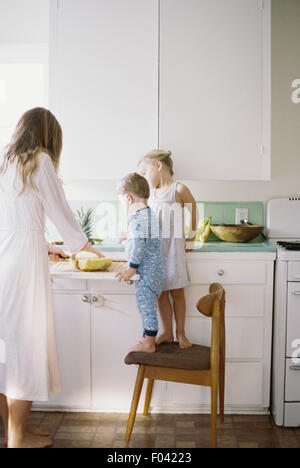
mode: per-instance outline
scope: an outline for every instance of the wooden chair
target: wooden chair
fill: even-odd
[[[197,304],[197,309],[203,314],[212,318],[212,326],[211,347],[196,345],[184,350],[180,349],[178,343],[164,343],[158,346],[155,353],[130,352],[125,359],[125,363],[139,365],[127,428],[125,440],[128,444],[131,437],[144,379],[149,378],[148,382],[143,415],[147,417],[153,386],[155,380],[169,381],[211,387],[211,447],[216,448],[218,392],[219,400],[220,422],[224,422],[225,363],[225,291],[219,283],[210,284],[209,290],[210,294],[200,299]]]

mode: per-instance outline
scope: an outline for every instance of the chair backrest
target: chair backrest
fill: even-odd
[[[197,306],[198,311],[204,315],[211,317],[213,312],[214,303],[216,299],[220,302],[221,314],[225,312],[225,292],[222,286],[218,283],[214,283],[210,285],[209,290],[210,294],[203,297],[198,301]]]
[[[211,350],[211,366],[220,359],[224,362],[225,358],[225,348],[226,344],[225,331],[225,292],[223,287],[218,283],[214,283],[210,285],[209,290],[210,294],[203,297],[198,301],[197,306],[198,311],[208,317],[212,317],[212,327]]]

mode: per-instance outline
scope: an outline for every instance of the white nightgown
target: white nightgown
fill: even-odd
[[[12,399],[31,401],[48,401],[49,391],[56,392],[60,391],[60,375],[57,355],[47,244],[44,235],[46,215],[52,220],[72,253],[77,253],[87,243],[87,239],[76,220],[66,200],[62,186],[56,174],[50,157],[42,152],[39,157],[39,166],[34,176],[37,191],[27,185],[25,192],[18,196],[23,185],[19,174],[16,170],[16,162],[9,164],[6,172],[0,175],[0,393]]]
[[[185,243],[184,210],[176,201],[176,190],[178,182],[174,182],[166,193],[161,197],[157,197],[157,191],[153,188],[149,201],[149,205],[152,209],[159,220],[162,234],[161,247],[162,258],[164,263],[165,275],[165,280],[164,291],[168,291],[187,287],[190,282],[187,267],[187,263],[185,251]]]

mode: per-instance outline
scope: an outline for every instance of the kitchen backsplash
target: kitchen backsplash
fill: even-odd
[[[121,234],[126,231],[126,211],[121,202],[115,200],[97,201],[80,200],[76,201],[69,199],[69,203],[73,212],[75,213],[82,208],[85,212],[89,208],[93,208],[93,237],[98,238],[105,239],[105,241],[114,243],[118,242]],[[203,202],[199,201],[197,204],[200,220],[207,216],[212,216],[212,224],[235,224],[236,208],[244,208],[248,209],[248,221],[253,224],[264,225],[264,204],[261,202]],[[61,240],[61,237],[53,223],[47,220],[47,238],[49,242]],[[217,239],[211,233],[211,240]],[[189,214],[188,211],[186,218],[188,223]]]

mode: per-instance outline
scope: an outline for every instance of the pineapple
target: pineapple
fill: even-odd
[[[93,239],[93,209],[91,208],[87,209],[86,213],[82,207],[81,209],[76,212],[76,215],[84,233],[85,233],[90,243]]]

